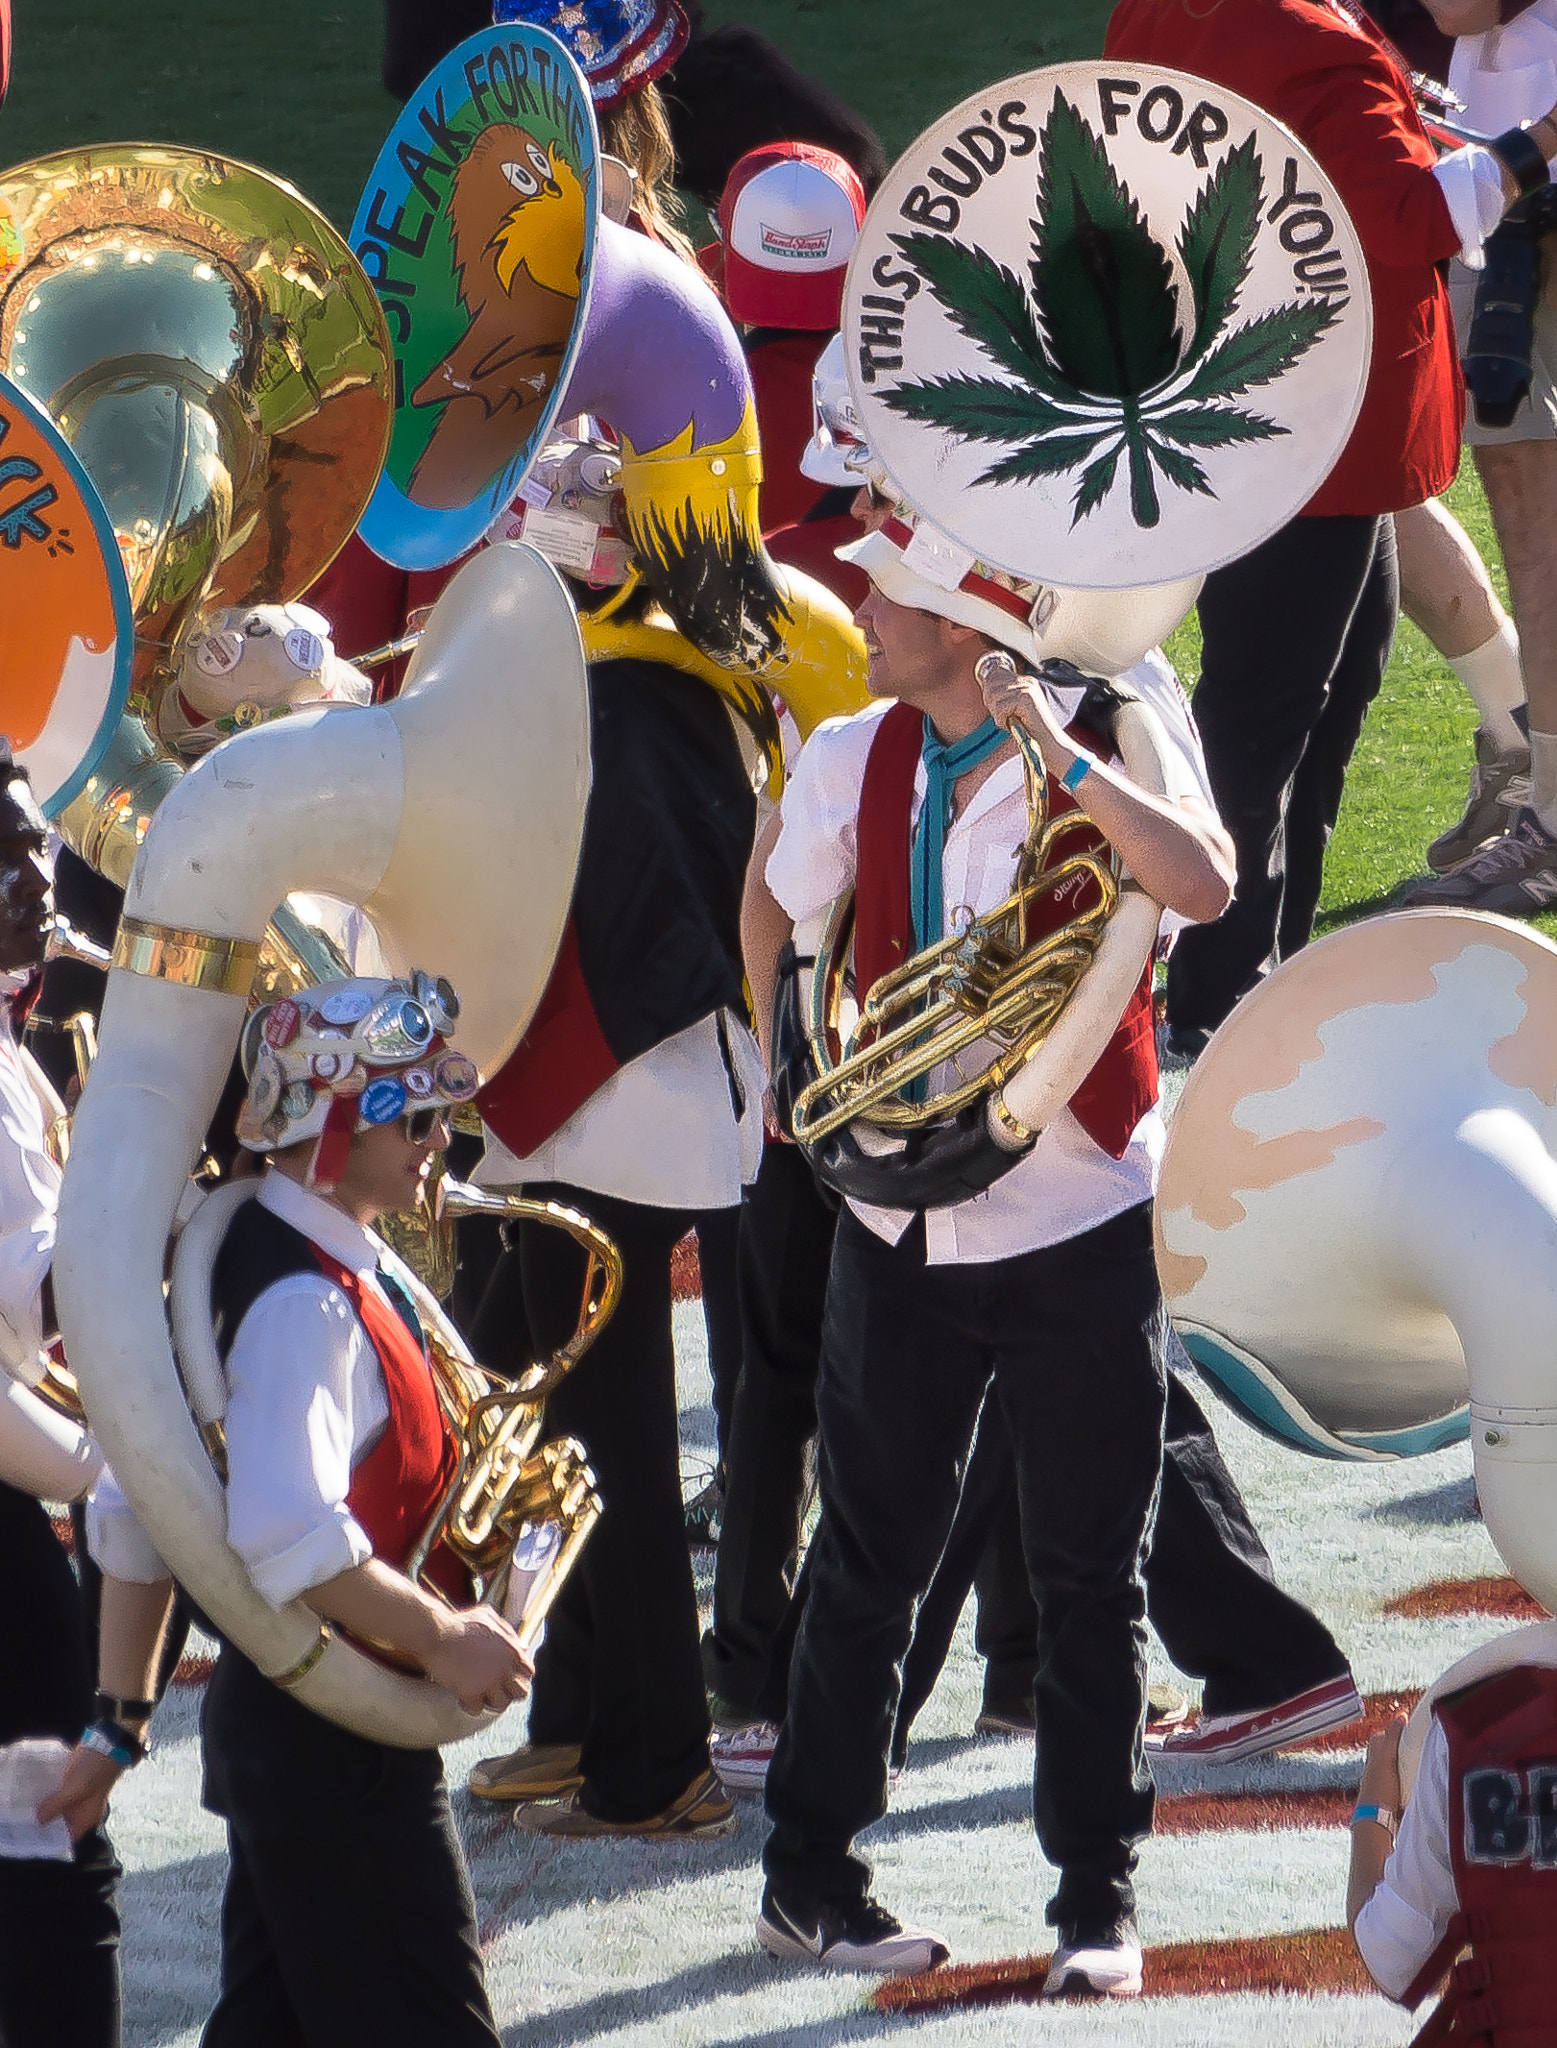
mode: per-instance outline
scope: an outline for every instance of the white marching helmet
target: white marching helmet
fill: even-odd
[[[857,564],[890,601],[970,625],[1009,648],[1030,666],[1060,658],[1091,674],[1114,678],[1135,665],[1177,627],[1198,597],[1203,577],[1132,590],[1076,591],[1025,580],[976,560],[963,546],[901,504],[883,525],[838,552],[840,559]]]

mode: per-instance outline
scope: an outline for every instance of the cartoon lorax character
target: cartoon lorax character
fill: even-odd
[[[522,127],[495,124],[480,135],[454,177],[448,204],[459,298],[470,319],[464,335],[411,394],[413,406],[442,406],[442,413],[411,476],[409,496],[417,503],[438,510],[468,504],[523,448],[555,383],[577,307],[585,229],[585,190],[554,144],[545,149]]]

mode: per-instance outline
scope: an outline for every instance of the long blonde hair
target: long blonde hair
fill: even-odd
[[[675,171],[674,149],[668,115],[657,85],[652,81],[627,97],[601,119],[601,145],[606,152],[623,160],[636,174],[632,208],[648,233],[692,266],[697,267],[694,248],[678,224],[672,191]]]

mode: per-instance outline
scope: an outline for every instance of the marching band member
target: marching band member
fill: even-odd
[[[240,1145],[269,1159],[257,1196],[240,1207],[216,1262],[212,1296],[230,1396],[226,1419],[228,1537],[264,1598],[278,1608],[300,1596],[330,1626],[444,1686],[470,1711],[502,1709],[526,1694],[532,1669],[508,1623],[488,1607],[465,1607],[470,1584],[451,1554],[435,1549],[428,1568],[436,1594],[405,1576],[404,1565],[451,1479],[459,1456],[439,1401],[420,1325],[402,1290],[379,1268],[378,1214],[413,1208],[433,1154],[447,1142],[449,1110],[475,1093],[476,1069],[446,1044],[459,1010],[450,986],[418,973],[407,982],[360,978],[323,983],[257,1011],[243,1041],[249,1089],[237,1124]],[[202,2038],[207,2048],[273,2048],[276,2042],[493,2045],[498,2038],[486,1996],[470,1891],[437,1754],[373,1742],[315,1714],[225,1642],[210,1683],[204,1714],[205,1804],[226,1819],[231,1863],[224,1900],[222,1994]],[[129,1514],[111,1498],[98,1503],[103,1523]]]
[[[538,1659],[526,1746],[478,1765],[471,1787],[479,1796],[520,1800],[519,1826],[558,1836],[617,1834],[710,1838],[734,1831],[735,1809],[708,1767],[709,1716],[698,1653],[697,1608],[683,1518],[671,1311],[670,1252],[697,1216],[735,1209],[758,1164],[764,1073],[746,1022],[739,929],[740,896],[755,827],[755,800],[730,715],[713,687],[663,660],[597,659],[589,668],[592,785],[572,909],[554,973],[518,1050],[480,1094],[489,1147],[475,1180],[582,1207],[616,1240],[625,1261],[624,1289],[612,1322],[548,1401],[548,1421],[585,1442],[608,1509],[552,1611]],[[571,1329],[582,1274],[576,1247],[557,1234],[522,1224],[475,1327],[475,1349],[502,1365],[513,1344],[503,1306],[517,1270],[530,1326],[543,1351]],[[609,490],[562,487],[562,478],[603,480],[610,449],[555,442],[541,465],[560,485],[545,528],[526,526],[544,552],[569,525],[607,585],[628,575],[629,553],[611,530]],[[580,609],[613,602],[576,581]]]
[[[28,1369],[53,1334],[50,1276],[60,1172],[45,1144],[48,1124],[60,1108],[18,1041],[19,1009],[36,987],[54,907],[48,833],[24,770],[13,765],[8,745],[0,758],[0,1307],[0,1543],[7,1565],[0,1587],[0,1745],[39,1737],[77,1746],[61,1783],[38,1810],[40,1822],[66,1822],[73,1847],[62,1860],[0,1858],[0,2035],[11,2048],[48,2048],[64,2039],[85,2048],[116,2048],[121,2037],[116,1859],[103,1827],[107,1792],[126,1763],[139,1760],[172,1586],[161,1571],[146,1589],[105,1579],[101,1613],[101,1719],[94,1720],[89,1631],[78,1586],[42,1502],[84,1499],[101,1470],[101,1455],[85,1430],[46,1404],[7,1368]],[[151,1654],[136,1656],[142,1638]]]
[[[1164,1402],[1163,1317],[1151,1246],[1150,1200],[1160,1135],[1150,1029],[1135,1006],[1102,1060],[1107,1080],[1044,1133],[1001,1129],[1017,1163],[983,1196],[921,1213],[847,1205],[835,1238],[817,1396],[821,1522],[791,1676],[787,1716],[766,1785],[771,1831],[757,1939],[773,1954],[863,1970],[914,1971],[945,1959],[946,1943],[878,1906],[852,1839],[883,1813],[899,1672],[915,1610],[945,1545],[979,1408],[989,1382],[1009,1421],[1020,1483],[1024,1545],[1040,1616],[1035,1814],[1041,1845],[1062,1876],[1048,1915],[1060,1932],[1049,1988],[1133,1995],[1141,1985],[1132,1875],[1154,1803],[1140,1745],[1146,1693],[1141,1567],[1160,1483]],[[758,1006],[770,1009],[781,947],[856,879],[860,945],[885,960],[915,949],[909,895],[923,943],[942,929],[937,896],[977,911],[1008,896],[1028,817],[1022,767],[1002,722],[1019,718],[1037,741],[1054,790],[1087,784],[1086,810],[1152,899],[1190,920],[1217,916],[1230,896],[1232,851],[1205,796],[1198,747],[1176,691],[1161,690],[1161,719],[1183,759],[1182,795],[1148,797],[1097,755],[1033,678],[980,685],[975,664],[997,645],[1034,657],[1026,594],[974,565],[952,590],[920,569],[911,517],[901,512],[849,551],[875,586],[857,616],[869,644],[871,692],[898,703],[820,727],[803,753],[783,805],[783,828],[747,911],[748,965]]]

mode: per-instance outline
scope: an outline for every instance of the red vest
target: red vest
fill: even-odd
[[[383,1435],[353,1470],[346,1505],[372,1544],[374,1556],[395,1569],[403,1571],[420,1536],[455,1477],[459,1451],[438,1397],[430,1365],[405,1321],[375,1287],[363,1287],[359,1276],[313,1245],[321,1273],[346,1295],[372,1343],[383,1373],[390,1413]],[[469,1605],[473,1596],[469,1576],[453,1554],[440,1544],[429,1559],[428,1578],[457,1606]]]
[[[883,715],[867,758],[859,807],[854,956],[856,988],[864,993],[885,973],[902,965],[913,953],[910,869],[912,799],[923,739],[923,714],[900,703]],[[1124,1154],[1136,1125],[1157,1100],[1158,1080],[1151,989],[1150,962],[1113,1035],[1068,1106],[1098,1147],[1117,1159]],[[1024,940],[1030,944],[1048,935],[1088,904],[1093,885],[1084,882],[1081,895],[1061,903],[1052,897],[1040,898],[1032,910]],[[1050,776],[1048,790],[1051,818],[1081,807]],[[1094,830],[1066,842],[1069,850],[1102,849],[1107,842]]]
[[[1454,1964],[1443,1999],[1418,2038],[1419,2043],[1483,2044],[1483,2048],[1557,2048],[1557,1668],[1522,1666],[1506,1670],[1436,1705],[1449,1749],[1449,1847],[1460,1906],[1441,1943],[1405,1995],[1404,2004],[1416,2005],[1463,1948],[1471,1954]]]

